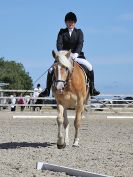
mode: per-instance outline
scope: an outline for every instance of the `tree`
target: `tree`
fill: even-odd
[[[30,77],[28,72],[26,72],[24,67],[23,64],[19,63],[17,63],[14,61],[10,61],[3,59],[5,58],[0,58],[0,81],[5,83],[9,83],[9,85],[4,87],[7,89],[20,89],[25,90],[32,89],[33,85],[33,82],[31,77]]]

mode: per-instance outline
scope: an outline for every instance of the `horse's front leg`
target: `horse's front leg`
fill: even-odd
[[[64,109],[64,122],[65,136],[65,141],[66,145],[69,145],[69,123],[67,115],[67,111],[68,110]]]
[[[83,101],[81,99],[80,101],[77,105],[76,112],[76,116],[74,122],[75,130],[75,134],[73,146],[78,147],[79,145],[79,130],[80,124],[82,113],[84,109]]]
[[[58,105],[58,114],[57,118],[58,130],[58,134],[57,147],[60,149],[65,148],[66,144],[65,143],[64,137],[62,132],[63,130],[63,125],[64,119],[63,115],[64,113],[64,109],[62,105]]]

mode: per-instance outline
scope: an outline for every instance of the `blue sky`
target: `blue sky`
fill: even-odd
[[[4,57],[9,60],[14,60],[17,62],[21,62],[34,81],[54,62],[51,53],[52,49],[56,50],[56,40],[58,32],[60,28],[65,28],[64,17],[67,12],[72,11],[77,14],[78,21],[76,25],[77,28],[81,28],[84,33],[84,45],[83,50],[88,61],[90,61],[93,66],[95,73],[95,86],[103,93],[133,94],[133,17],[133,0],[66,0],[24,0],[0,0],[0,57]],[[45,85],[46,75],[38,81],[44,89]]]

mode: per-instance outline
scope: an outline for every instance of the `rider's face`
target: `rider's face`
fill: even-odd
[[[72,29],[74,29],[76,23],[73,21],[67,21],[65,22],[67,27],[67,28]]]

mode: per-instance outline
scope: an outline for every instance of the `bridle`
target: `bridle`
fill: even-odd
[[[53,83],[54,89],[55,87],[57,91],[57,88],[56,87],[59,82],[62,83],[63,83],[63,87],[59,90],[58,90],[59,92],[60,90],[61,94],[71,81],[71,76],[73,71],[70,73],[69,69],[67,67],[64,69],[66,69],[68,73],[67,72],[67,76],[65,80],[60,79],[56,79],[55,72],[53,75]],[[57,65],[59,65],[57,62],[55,63],[53,68],[57,67]]]

